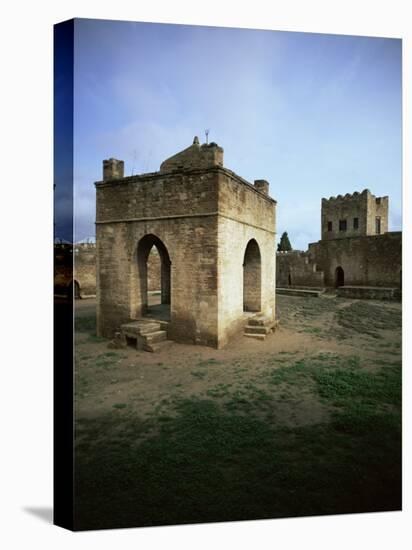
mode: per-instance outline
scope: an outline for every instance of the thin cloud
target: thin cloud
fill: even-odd
[[[211,128],[209,138],[225,148],[225,165],[249,181],[262,178],[270,181],[270,193],[278,202],[278,232],[287,231],[295,248],[306,249],[308,243],[320,239],[320,198],[368,188],[376,195],[390,195],[392,229],[400,229],[401,156],[400,42],[392,39],[375,39],[280,32],[132,23],[81,21],[76,34],[75,95],[75,162],[76,240],[94,233],[95,199],[94,181],[101,179],[102,159],[112,156],[125,160],[125,174],[157,171],[163,160],[191,144],[194,134],[204,141],[204,128]]]

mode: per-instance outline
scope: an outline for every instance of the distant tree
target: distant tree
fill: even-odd
[[[277,251],[282,252],[286,251],[290,251],[293,249],[292,248],[287,232],[284,232],[281,237],[280,241],[278,244]]]

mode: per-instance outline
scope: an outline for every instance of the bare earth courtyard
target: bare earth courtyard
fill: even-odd
[[[108,349],[108,341],[96,336],[95,300],[76,300],[75,414],[77,517],[78,528],[165,524],[391,510],[401,509],[401,303],[351,300],[325,294],[317,299],[277,295],[278,330],[263,342],[239,336],[222,349],[172,343],[168,348],[157,353],[148,353],[131,348]]]

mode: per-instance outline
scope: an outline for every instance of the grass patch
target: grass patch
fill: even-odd
[[[303,351],[260,355],[262,364],[251,370],[250,359],[241,358],[229,363],[234,376],[217,385],[212,367],[223,363],[213,358],[202,360],[199,353],[192,363],[192,371],[186,369],[171,387],[161,386],[149,412],[138,404],[149,397],[139,391],[125,403],[107,404],[108,412],[101,417],[76,421],[76,529],[84,529],[157,525],[393,510],[401,508],[401,363],[386,355],[398,345],[371,340],[380,359],[371,359],[375,354],[344,356],[325,352],[301,359]],[[282,303],[279,295],[278,301],[283,309],[282,315],[300,328],[310,327],[310,322],[327,313],[326,332],[334,319],[334,329],[345,334],[394,328],[400,321],[400,313],[393,308],[379,307],[379,313],[367,303],[359,309],[350,306],[337,310],[338,299],[288,299]],[[116,383],[117,371],[97,373],[99,368],[116,369],[116,351],[98,355],[97,364],[87,363],[85,371],[89,379],[79,375],[77,389],[81,398],[95,388],[93,380]],[[309,395],[309,407],[318,400],[327,411],[327,422],[286,428],[283,415],[293,417],[297,402]],[[204,394],[183,399],[179,396],[187,381]],[[192,378],[207,379],[207,383],[197,384]],[[277,416],[276,407],[280,402],[282,413]],[[158,365],[158,373],[167,365]],[[143,409],[145,417],[138,416]]]
[[[203,380],[207,375],[208,374],[207,371],[191,371],[191,373],[190,374],[196,378]]]
[[[118,409],[124,409],[128,406],[127,405],[126,403],[115,403],[114,405],[113,403],[113,408]]]
[[[304,360],[300,360],[295,362],[291,365],[284,365],[276,367],[272,369],[268,369],[261,374],[266,378],[268,383],[276,385],[287,383],[285,384],[293,384],[299,379],[305,378],[310,376],[310,372],[306,361]]]
[[[388,404],[399,408],[401,404],[401,368],[399,364],[391,367],[386,366],[381,368],[377,373],[371,373],[352,366],[345,369],[341,368],[314,372],[313,374],[319,394],[322,398],[332,401],[334,405],[350,407],[364,406],[368,405],[374,407],[378,407],[383,404]]]
[[[105,417],[88,425],[83,422],[76,469],[76,527],[84,529],[219,521],[388,510],[398,510],[401,505],[400,429],[392,415],[370,415],[363,424],[343,411],[332,424],[290,429],[273,429],[254,415],[240,415],[235,411],[226,410],[210,400],[187,399],[177,402],[175,417],[162,415],[155,434],[140,438],[151,429],[136,417],[122,418],[121,432],[116,417]],[[342,428],[348,423],[351,429],[350,438]]]
[[[222,364],[222,361],[213,358],[209,358],[209,359],[199,361],[197,365],[199,367],[205,367],[218,365]]]
[[[110,358],[102,358],[96,360],[95,365],[96,367],[105,369],[109,369],[113,367],[115,367],[115,361],[114,361]]]
[[[322,333],[322,329],[318,327],[304,327],[303,329],[298,332],[300,332],[313,334],[317,335]]]
[[[375,338],[380,338],[380,330],[401,329],[402,317],[401,311],[393,308],[387,308],[371,304],[365,301],[358,301],[338,310],[335,315],[338,324],[349,331],[346,337],[351,337],[354,332],[365,334]]]
[[[92,343],[99,343],[108,342],[106,341],[108,340],[103,337],[98,336],[94,334],[90,334],[87,340],[87,342]]]
[[[206,395],[213,398],[222,398],[227,397],[230,393],[230,388],[233,384],[226,384],[220,383],[213,387],[206,390]]]
[[[312,321],[327,313],[334,311],[340,299],[326,299],[320,298],[315,300],[311,297],[294,297],[294,299],[280,295],[277,295],[277,316],[283,324],[284,322],[288,323],[293,320],[298,320],[299,322],[307,320]]]
[[[75,331],[79,332],[88,333],[94,333],[95,335],[96,329],[96,315],[91,315],[87,316],[83,316],[75,317]]]

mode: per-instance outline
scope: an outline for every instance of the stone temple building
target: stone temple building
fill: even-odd
[[[224,346],[233,335],[243,330],[253,311],[256,315],[256,323],[251,322],[251,332],[266,332],[275,325],[275,278],[276,268],[275,241],[276,201],[268,196],[268,181],[256,180],[253,185],[226,168],[223,163],[223,149],[215,143],[201,144],[196,136],[192,145],[163,162],[158,172],[124,177],[124,162],[112,158],[103,162],[103,181],[96,182],[97,317],[97,334],[111,338],[120,330],[127,336],[144,332],[138,321],[152,316],[148,300],[148,276],[147,261],[151,248],[156,246],[161,262],[162,329],[170,340],[207,345],[218,348]],[[154,332],[160,333],[159,326],[154,324]],[[150,322],[144,329],[149,331]]]

